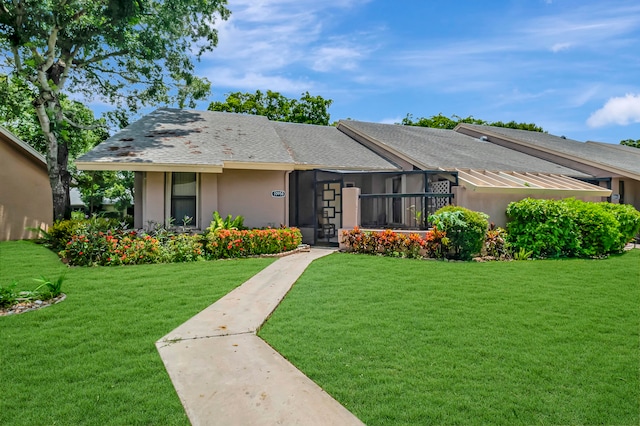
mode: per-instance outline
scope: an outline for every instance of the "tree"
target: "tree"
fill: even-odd
[[[7,59],[4,65],[20,83],[21,92],[35,110],[46,146],[46,155],[54,206],[54,218],[69,217],[69,128],[95,128],[75,121],[63,102],[65,94],[75,93],[90,99],[99,98],[117,107],[120,113],[125,109],[135,112],[143,105],[176,102],[181,107],[208,96],[210,86],[208,82],[193,75],[192,46],[197,58],[217,44],[217,32],[214,26],[217,18],[226,19],[229,15],[225,0],[12,0],[0,0],[0,50]]]
[[[640,139],[636,140],[631,139],[628,139],[620,141],[621,146],[622,145],[638,148],[640,148]]]
[[[120,212],[125,212],[133,203],[134,172],[126,171],[85,171],[76,175],[77,182],[82,201],[88,208],[90,215],[100,210],[105,199],[111,200],[115,202],[115,208]]]
[[[319,96],[312,96],[307,92],[303,93],[299,100],[289,99],[278,92],[268,91],[264,93],[258,90],[254,93],[246,93],[236,92],[228,94],[224,102],[215,101],[210,104],[208,110],[215,111],[230,112],[265,116],[271,120],[277,121],[323,125],[328,125],[330,118],[328,110],[333,100],[326,100]]]
[[[500,121],[494,122],[489,122],[469,116],[465,118],[460,117],[456,115],[452,115],[451,118],[445,117],[441,113],[427,118],[423,117],[414,120],[412,115],[408,114],[400,123],[404,125],[415,126],[448,129],[454,129],[457,125],[461,123],[483,125],[540,132],[546,133],[543,128],[531,123],[519,123],[512,121],[505,123]]]

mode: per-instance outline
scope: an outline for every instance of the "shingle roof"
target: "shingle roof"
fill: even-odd
[[[628,147],[622,152],[611,147],[603,146],[608,144],[589,142],[587,143],[543,133],[530,131],[497,127],[467,124],[461,125],[480,131],[487,131],[521,141],[531,146],[552,151],[558,155],[570,158],[572,157],[584,160],[607,167],[607,166],[629,171],[636,174],[640,174],[640,154],[630,150],[635,148]]]
[[[288,148],[296,164],[300,166],[308,166],[312,168],[351,169],[352,170],[397,170],[398,167],[347,136],[332,126],[321,126],[305,124],[274,122],[273,124],[278,134]]]
[[[81,163],[148,163],[155,164],[221,166],[228,162],[253,163],[293,164],[293,160],[275,130],[266,117],[218,112],[170,109],[158,109],[125,128],[77,160]]]
[[[340,124],[352,129],[375,140],[378,145],[385,146],[417,161],[422,167],[430,169],[447,169],[464,168],[486,170],[551,173],[560,174],[577,177],[589,177],[584,173],[543,160],[530,156],[526,154],[458,133],[452,130],[351,121],[341,121]]]

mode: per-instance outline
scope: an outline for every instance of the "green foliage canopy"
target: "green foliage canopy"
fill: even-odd
[[[441,113],[430,117],[422,117],[415,119],[410,113],[402,120],[401,124],[411,126],[427,127],[445,129],[454,129],[457,125],[462,123],[482,125],[532,131],[541,132],[546,133],[543,128],[532,123],[519,123],[514,121],[506,122],[499,121],[495,122],[489,122],[469,116],[465,118],[460,117],[456,115],[452,115],[451,118],[445,116]]]
[[[622,145],[638,148],[640,148],[640,139],[636,140],[632,139],[628,139],[620,141],[621,146]]]
[[[6,59],[1,66],[21,82],[21,93],[34,106],[47,147],[47,161],[52,190],[55,218],[69,217],[69,197],[68,146],[65,140],[64,123],[76,127],[86,127],[74,121],[62,102],[64,94],[75,93],[90,99],[100,99],[123,110],[136,111],[143,105],[177,102],[181,107],[208,96],[210,86],[208,82],[195,76],[192,59],[193,53],[198,58],[217,44],[217,32],[214,25],[218,18],[225,19],[229,16],[225,0],[18,0],[10,1],[0,0],[0,52]]]
[[[224,102],[216,101],[211,103],[207,109],[213,111],[230,112],[266,116],[269,120],[307,124],[328,125],[330,118],[328,110],[333,100],[326,100],[320,96],[312,96],[307,92],[303,93],[299,100],[288,98],[278,92],[268,91],[264,93],[258,90],[254,93],[235,92],[228,94]]]

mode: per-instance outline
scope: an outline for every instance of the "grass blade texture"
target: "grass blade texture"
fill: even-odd
[[[19,282],[19,289],[32,289],[37,284],[32,279],[42,275],[54,279],[66,271],[62,292],[68,295],[64,302],[47,308],[18,315],[0,317],[0,424],[23,425],[63,424],[68,425],[167,425],[190,424],[154,345],[155,341],[245,281],[270,263],[272,259],[257,259],[116,267],[68,268],[62,264],[54,253],[32,242],[0,242],[0,284],[7,285],[14,279]]]
[[[260,332],[262,337],[368,425],[472,424],[595,424],[636,425],[640,423],[639,341],[640,307],[640,249],[604,260],[583,260],[465,263],[430,262],[338,253],[318,260],[310,266]]]

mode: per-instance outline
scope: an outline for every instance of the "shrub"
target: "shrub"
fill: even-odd
[[[415,233],[407,235],[402,233],[397,233],[391,230],[386,230],[379,232],[362,232],[358,226],[351,230],[345,230],[342,235],[343,241],[350,251],[357,253],[368,254],[379,254],[396,257],[422,258],[427,249],[427,240]]]
[[[71,239],[73,235],[77,235],[90,233],[105,232],[121,228],[119,220],[98,217],[94,217],[87,219],[80,219],[62,220],[55,221],[51,227],[46,232],[42,231],[44,243],[47,247],[56,252],[64,250]]]
[[[237,216],[234,220],[230,214],[224,219],[220,215],[216,210],[212,215],[213,217],[209,227],[207,228],[207,232],[213,232],[220,229],[231,230],[243,230],[247,229],[244,225],[244,216]]]
[[[7,308],[15,304],[17,298],[17,294],[15,292],[15,288],[18,282],[14,281],[8,286],[2,286],[0,283],[0,308]]]
[[[509,221],[507,225],[508,237],[508,242],[517,250],[523,249],[531,252],[534,257],[558,257],[574,255],[578,248],[578,241],[576,237],[578,231],[577,226],[567,205],[561,201],[526,198],[517,202],[513,202],[509,204],[506,211]]]
[[[506,230],[500,227],[496,227],[492,222],[486,234],[484,246],[484,253],[488,256],[494,257],[496,259],[509,259],[511,255],[509,244],[507,241],[507,234]]]
[[[634,239],[640,232],[640,212],[630,205],[622,204],[601,203],[602,208],[611,213],[612,213],[618,222],[619,239],[615,243],[614,249],[618,251],[622,250],[626,244]]]
[[[446,206],[436,211],[428,220],[438,229],[444,231],[449,241],[450,251],[448,254],[455,259],[470,260],[474,255],[479,254],[482,250],[488,225],[488,217],[485,213],[472,211],[463,207],[453,206]]]
[[[61,289],[65,278],[64,273],[55,280],[50,280],[42,276],[38,279],[34,280],[41,284],[31,293],[35,296],[44,299],[49,299],[54,298],[60,295],[62,291]]]
[[[427,232],[424,239],[424,245],[426,257],[439,259],[443,258],[445,253],[449,250],[449,245],[450,241],[446,236],[446,232],[438,230],[435,226]]]
[[[619,224],[614,215],[605,208],[603,208],[603,203],[589,203],[573,199],[568,199],[563,201],[569,208],[578,231],[575,236],[577,240],[575,256],[580,257],[592,257],[605,255],[613,251],[616,244],[620,239]]]
[[[165,256],[165,260],[168,262],[188,262],[200,260],[203,260],[205,254],[203,240],[202,236],[198,235],[179,234],[168,239],[164,246]]]
[[[207,257],[212,259],[245,257],[254,255],[273,254],[294,250],[302,243],[302,236],[300,230],[296,228],[269,228],[267,229],[244,230],[224,229],[218,229],[212,232],[206,233],[206,253]]]
[[[606,203],[590,203],[574,199],[556,200],[542,200],[527,199],[509,204],[507,211],[510,220],[507,226],[509,233],[509,240],[515,248],[530,251],[537,257],[559,257],[564,256],[597,257],[622,250],[624,246],[640,229],[640,213],[631,206]]]
[[[376,243],[372,232],[364,232],[357,226],[352,230],[343,230],[343,241],[349,250],[353,252],[365,254],[374,254],[376,250]]]

